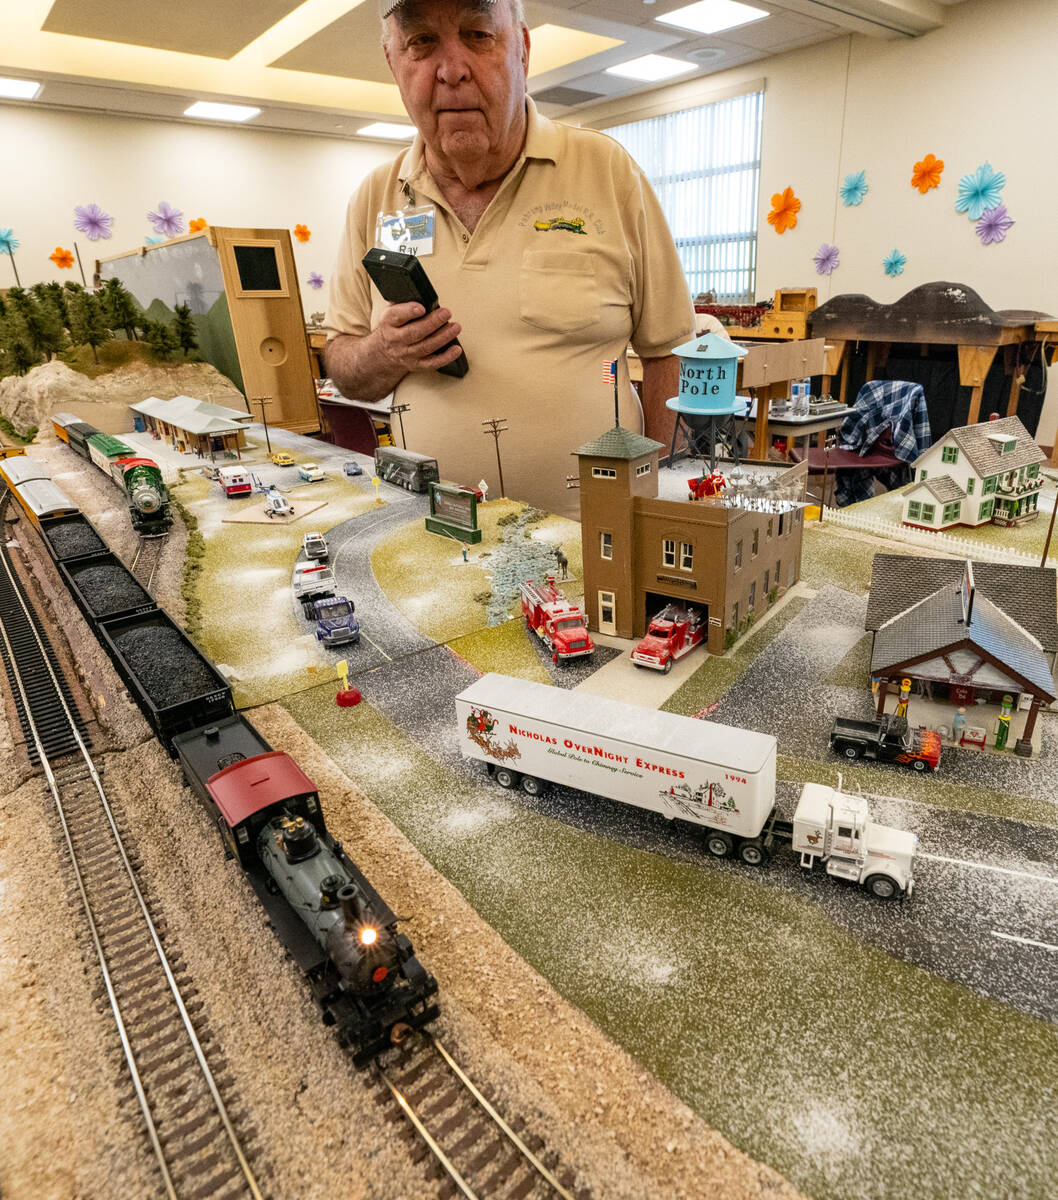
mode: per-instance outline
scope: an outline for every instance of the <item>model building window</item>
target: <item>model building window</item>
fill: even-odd
[[[736,540],[734,566],[736,570],[741,568],[743,564],[743,544],[742,540]]]
[[[750,587],[747,606],[748,613],[752,613],[755,608],[755,582]]]
[[[781,537],[784,531],[784,518],[785,514],[779,514],[778,531],[778,535]]]
[[[774,523],[773,519],[769,519],[767,526],[767,537],[771,539],[773,535],[773,529]]]
[[[968,495],[972,495],[974,491],[974,487],[975,481],[971,475],[967,480],[966,490]]]
[[[911,521],[917,521],[921,519],[922,503],[915,501],[911,501],[908,505],[908,519]]]
[[[781,586],[781,560],[777,560],[775,567],[775,583],[776,587]]]
[[[921,518],[924,523],[933,523],[935,516],[935,506],[930,504],[922,504],[921,509]]]
[[[675,240],[691,294],[712,291],[719,303],[752,303],[756,290],[757,199],[759,188],[764,91],[756,90],[697,107],[610,127],[605,130],[630,152],[647,176],[656,193]]]
[[[739,605],[737,602],[733,605],[732,612],[732,618],[731,622],[732,628],[737,630],[739,622]]]
[[[663,539],[663,565],[666,567],[674,568],[676,564],[676,541],[673,539]]]
[[[682,542],[680,546],[680,569],[684,571],[691,571],[693,568],[693,544]]]
[[[616,479],[617,475],[616,469],[610,468],[593,467],[592,472],[593,478],[597,478]]]
[[[759,529],[755,529],[753,532],[751,554],[754,558],[757,556],[759,549]]]
[[[279,292],[283,290],[279,269],[276,248],[268,245],[233,245],[232,249],[239,277],[240,288],[245,292]]]
[[[946,446],[942,448],[942,463],[957,463],[958,459],[958,450],[956,446]]]
[[[945,524],[959,519],[961,508],[961,502],[954,502],[944,506],[942,520]]]
[[[1034,463],[1027,466],[1026,471],[1026,477],[1030,479],[1038,477],[1039,471],[1039,463]]]
[[[650,474],[652,468],[651,463],[648,462],[636,468],[636,477],[639,477]]]
[[[609,532],[602,532],[600,535],[600,555],[602,559],[611,560],[613,557],[613,535]]]
[[[994,500],[990,499],[981,504],[979,509],[978,518],[981,522],[991,518],[994,507]]]
[[[919,481],[923,481],[927,479],[928,475],[928,470],[922,469],[919,477]]]
[[[763,581],[762,594],[766,596],[770,589],[770,572],[765,570]]]

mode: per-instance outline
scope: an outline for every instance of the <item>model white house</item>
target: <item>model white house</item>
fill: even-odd
[[[903,491],[903,523],[934,530],[960,525],[977,526],[989,522],[1009,527],[1038,517],[1038,498],[1043,484],[1039,466],[1046,458],[1017,417],[1013,416],[950,430],[914,461],[914,482]]]

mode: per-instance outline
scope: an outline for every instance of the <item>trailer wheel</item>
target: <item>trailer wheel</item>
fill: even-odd
[[[760,866],[764,863],[766,855],[764,847],[759,837],[742,842],[738,849],[738,854],[743,863],[753,867]]]
[[[923,772],[928,769],[928,765],[926,761],[921,759],[917,759],[912,762],[912,769],[917,772]]]
[[[546,783],[539,779],[530,775],[523,775],[521,779],[521,789],[530,796],[537,797],[543,794],[546,789]]]
[[[706,846],[710,854],[716,857],[721,858],[729,856],[733,849],[733,842],[730,836],[722,832],[711,832],[706,840]]]
[[[845,747],[843,753],[846,758],[853,760],[859,758],[860,752],[857,747],[850,745]]]
[[[886,900],[894,898],[899,895],[900,889],[895,881],[890,877],[880,874],[876,874],[867,878],[862,886],[875,898]]]
[[[517,774],[507,768],[501,766],[496,768],[494,772],[494,779],[501,787],[509,789],[517,786],[518,780]]]
[[[313,617],[313,606],[311,602],[307,603],[303,602],[302,607],[303,614],[306,619],[311,620]]]

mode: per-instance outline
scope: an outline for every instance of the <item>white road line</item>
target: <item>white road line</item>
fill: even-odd
[[[361,628],[361,637],[372,645],[386,660],[391,662],[394,661],[385,651],[385,650],[364,633]]]
[[[1022,871],[999,867],[988,864],[947,857],[923,852],[918,852],[917,857],[925,859],[999,873],[1022,878],[1031,879],[1058,885],[1058,878]]]
[[[1014,935],[1007,934],[993,930],[991,935],[997,938],[1040,948],[1051,951],[1058,952],[1058,945],[1046,943]]]

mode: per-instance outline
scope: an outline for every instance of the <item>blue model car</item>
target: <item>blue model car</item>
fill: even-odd
[[[316,622],[316,638],[328,647],[351,643],[358,643],[360,639],[360,627],[355,615],[353,602],[343,596],[335,596],[314,601],[313,612]]]
[[[343,466],[344,474],[348,476],[357,476],[363,474],[363,470],[359,463],[355,461],[346,461]]]

